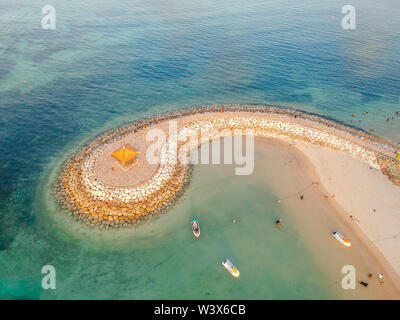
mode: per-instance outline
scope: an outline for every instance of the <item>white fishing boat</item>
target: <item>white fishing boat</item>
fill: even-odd
[[[336,240],[346,247],[350,247],[351,246],[351,242],[341,234],[338,232],[333,232],[332,235]]]
[[[224,267],[233,277],[238,278],[240,276],[240,272],[239,271],[233,264],[230,260],[226,259],[222,262],[222,264]]]
[[[192,227],[192,231],[195,237],[198,238],[199,238],[200,234],[200,227],[198,221],[195,219],[193,219],[191,223]]]

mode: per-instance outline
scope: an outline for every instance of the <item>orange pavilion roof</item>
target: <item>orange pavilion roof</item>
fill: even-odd
[[[140,154],[139,152],[130,146],[128,145],[126,145],[111,154],[114,158],[121,162],[122,165],[124,165],[133,159],[138,155]]]

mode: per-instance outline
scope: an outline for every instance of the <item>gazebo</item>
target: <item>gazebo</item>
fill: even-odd
[[[121,148],[117,150],[111,154],[115,159],[119,161],[123,168],[125,168],[125,169],[134,164],[138,161],[137,157],[140,153],[132,147],[126,144]]]

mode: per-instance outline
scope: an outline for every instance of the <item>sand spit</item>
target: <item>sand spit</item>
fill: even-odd
[[[134,123],[99,136],[75,154],[61,169],[55,190],[61,205],[67,212],[94,227],[104,228],[121,227],[140,224],[145,220],[158,216],[174,204],[189,183],[192,166],[181,161],[173,162],[169,147],[174,147],[188,159],[190,148],[197,148],[199,144],[213,139],[220,138],[220,134],[213,133],[224,131],[224,135],[246,134],[249,129],[255,136],[276,138],[294,142],[298,141],[316,146],[325,147],[348,155],[361,161],[373,170],[384,173],[393,183],[398,183],[397,177],[392,176],[389,169],[398,165],[394,155],[400,148],[389,141],[326,119],[296,111],[274,107],[262,106],[210,106],[175,112]],[[159,156],[161,160],[159,165],[150,164],[145,160],[146,150],[149,145],[145,138],[148,131],[155,128],[163,130],[170,140],[162,146]],[[141,152],[139,164],[128,170],[122,170],[109,153],[129,142]],[[183,149],[186,144],[179,139],[187,129],[198,132],[205,128],[211,129],[211,134],[191,143],[189,148]],[[168,120],[177,120],[177,129],[173,132],[168,132]]]

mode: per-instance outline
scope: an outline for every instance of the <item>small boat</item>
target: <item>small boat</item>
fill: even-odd
[[[350,247],[351,246],[351,242],[341,234],[338,232],[333,232],[332,235],[336,240],[346,247]]]
[[[230,260],[226,259],[222,262],[222,264],[224,267],[233,277],[238,278],[240,276],[240,272],[239,271],[233,264]]]
[[[194,218],[191,222],[192,228],[193,233],[196,238],[199,238],[200,234],[200,227],[198,221],[195,219]]]

